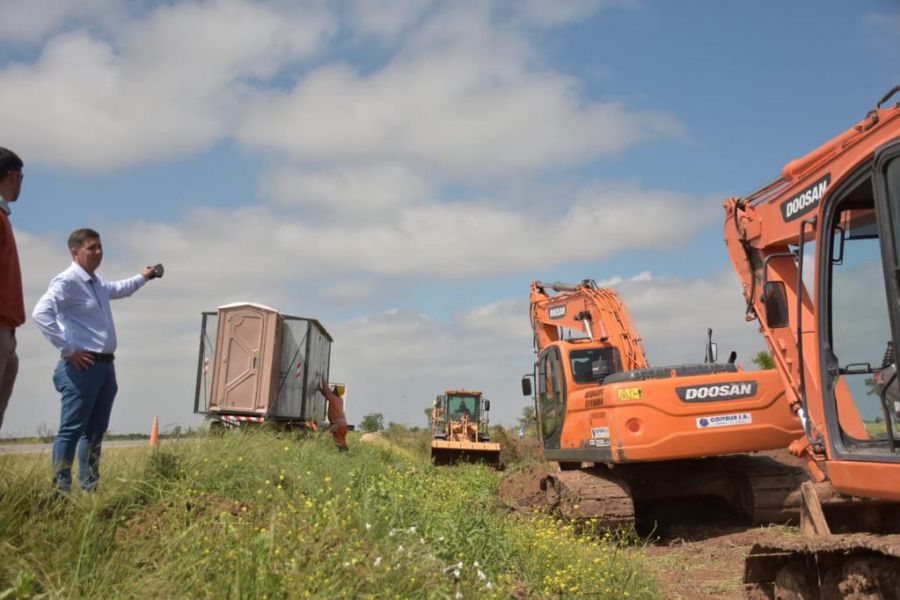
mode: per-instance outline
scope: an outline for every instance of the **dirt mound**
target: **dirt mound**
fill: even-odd
[[[877,598],[892,599],[900,598],[900,572],[896,562],[886,557],[869,557],[848,561],[836,573],[830,573],[823,579],[823,597],[830,597],[854,600],[868,600]]]
[[[386,447],[392,445],[378,432],[369,432],[363,434],[359,439],[360,442],[366,443],[370,443]]]
[[[491,430],[491,441],[499,443],[501,447],[500,461],[508,467],[531,462],[543,462],[543,443],[534,437],[528,437],[523,439],[511,434],[501,427],[496,427]]]
[[[752,548],[745,577],[748,583],[748,595],[753,598],[789,597],[806,598],[851,598],[855,600],[900,599],[900,535],[853,534],[815,537],[796,535],[769,535],[759,537]]]
[[[416,459],[416,455],[413,451],[400,445],[388,439],[380,432],[369,432],[362,435],[359,439],[360,442],[395,452],[408,458]]]
[[[536,512],[544,512],[547,507],[547,500],[546,493],[541,488],[541,481],[549,474],[553,472],[553,468],[547,463],[536,463],[506,472],[501,482],[499,497],[504,506],[515,512],[526,514],[532,514]]]

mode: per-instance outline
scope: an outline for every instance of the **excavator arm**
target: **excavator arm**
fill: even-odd
[[[530,297],[530,313],[536,348],[539,352],[552,343],[561,340],[566,329],[582,332],[585,337],[599,344],[617,348],[621,356],[623,371],[647,368],[647,360],[642,341],[628,308],[614,290],[598,287],[594,280],[587,279],[577,284],[532,282]],[[552,296],[548,289],[558,293]]]

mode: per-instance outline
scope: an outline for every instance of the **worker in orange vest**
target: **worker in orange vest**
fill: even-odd
[[[344,400],[338,392],[337,385],[330,389],[323,379],[320,383],[319,389],[328,401],[328,407],[327,414],[330,425],[332,435],[340,451],[347,451],[346,435],[348,430],[344,410]]]

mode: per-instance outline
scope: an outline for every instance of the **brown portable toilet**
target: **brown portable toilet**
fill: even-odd
[[[249,303],[236,303],[218,307],[218,324],[209,409],[213,412],[266,416],[273,412],[277,393],[283,321],[278,311],[264,305]]]

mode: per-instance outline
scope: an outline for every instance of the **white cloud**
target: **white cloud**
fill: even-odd
[[[354,0],[349,7],[349,19],[351,27],[363,34],[387,38],[398,35],[416,22],[433,4],[433,0]]]
[[[377,285],[371,282],[355,280],[347,280],[325,285],[321,291],[321,297],[325,300],[340,305],[357,306],[373,298],[377,291]]]
[[[493,419],[511,422],[528,401],[518,393],[520,376],[531,369],[530,332],[526,312],[521,318],[517,329],[498,333],[494,328],[478,329],[473,327],[479,317],[464,316],[465,325],[442,323],[416,311],[393,311],[365,319],[344,323],[334,329],[336,341],[333,358],[333,378],[347,382],[350,396],[348,417],[354,422],[370,412],[382,412],[387,420],[423,425],[425,410],[436,395],[447,389],[457,388],[480,389],[494,401]]]
[[[165,3],[138,12],[112,0],[85,0],[64,10],[42,1],[37,6],[39,26],[24,36],[40,43],[34,61],[9,63],[0,70],[0,108],[6,116],[5,140],[36,161],[81,170],[111,170],[148,161],[166,161],[204,150],[233,135],[251,147],[273,151],[299,162],[409,163],[404,167],[477,178],[579,165],[653,137],[680,134],[680,124],[669,115],[632,109],[613,100],[589,101],[576,78],[557,73],[540,59],[523,29],[513,22],[497,20],[492,2],[443,3],[437,11],[428,3],[402,0],[353,3],[345,14],[351,27],[378,35],[398,35],[398,51],[383,66],[365,74],[327,54],[340,48],[326,45],[340,29],[331,5],[313,0],[302,2],[231,0]],[[570,0],[538,15],[544,21],[561,23],[594,10],[594,2]],[[323,65],[309,73],[302,68],[313,57]]]
[[[108,37],[77,29],[49,39],[35,64],[11,64],[0,72],[0,87],[8,91],[0,99],[0,110],[7,115],[5,137],[12,146],[42,162],[83,169],[110,169],[143,161],[169,160],[206,147],[228,134],[249,82],[270,78],[286,65],[313,55],[332,26],[329,15],[311,5],[262,4],[243,0],[212,0],[159,6],[144,19],[124,22]]]
[[[416,32],[388,65],[372,74],[362,74],[349,65],[327,65],[312,72],[288,92],[262,95],[250,106],[238,128],[237,137],[250,146],[277,151],[298,161],[405,160],[439,169],[444,173],[467,177],[494,176],[584,163],[594,158],[619,151],[649,137],[679,133],[678,122],[666,115],[631,110],[616,102],[587,102],[576,80],[539,66],[523,37],[510,30],[491,26],[488,6],[468,4],[436,14]]]
[[[522,343],[530,343],[532,336],[530,329],[529,310],[527,294],[523,294],[522,298],[499,301],[471,309],[458,317],[459,326],[465,331],[489,335],[503,341]]]
[[[625,282],[626,280],[621,276],[617,275],[612,277],[598,281],[597,283],[599,287],[615,287]],[[643,271],[631,277],[627,281],[640,282],[647,281],[651,281],[653,277],[650,271]]]
[[[731,350],[738,352],[738,362],[755,369],[749,360],[760,350],[768,350],[764,338],[758,331],[758,323],[744,321],[745,304],[737,277],[729,271],[708,279],[647,278],[645,274],[615,285],[630,309],[645,346],[651,364],[660,365],[703,361],[708,327],[712,328],[720,351],[720,360],[724,361]]]
[[[551,27],[578,20],[588,17],[602,8],[621,6],[628,6],[634,4],[634,0],[557,0],[550,2],[543,0],[518,0],[512,4],[520,14],[522,19],[531,24]]]
[[[65,26],[70,27],[72,22],[83,23],[95,21],[112,22],[121,17],[122,0],[68,0],[64,2],[57,0],[0,0],[0,37],[6,43],[12,42],[19,43],[33,42]]]
[[[680,194],[613,185],[592,187],[579,195],[570,208],[557,215],[544,213],[541,208],[496,207],[487,201],[441,203],[416,203],[386,211],[378,218],[352,219],[318,222],[281,210],[247,207],[238,209],[202,210],[191,214],[181,223],[162,225],[136,223],[123,229],[122,242],[135,252],[151,250],[165,262],[168,255],[179,261],[191,291],[198,293],[219,277],[230,277],[244,289],[263,289],[273,277],[297,281],[304,278],[339,277],[363,273],[373,276],[415,276],[429,279],[474,277],[545,270],[568,261],[590,261],[608,258],[623,250],[651,247],[669,248],[684,243],[718,217],[717,203],[699,201]]]
[[[285,206],[304,206],[337,213],[343,218],[369,218],[392,211],[428,198],[433,191],[431,184],[424,176],[405,165],[396,163],[378,164],[300,170],[288,168],[279,169],[262,179],[261,195]]]

